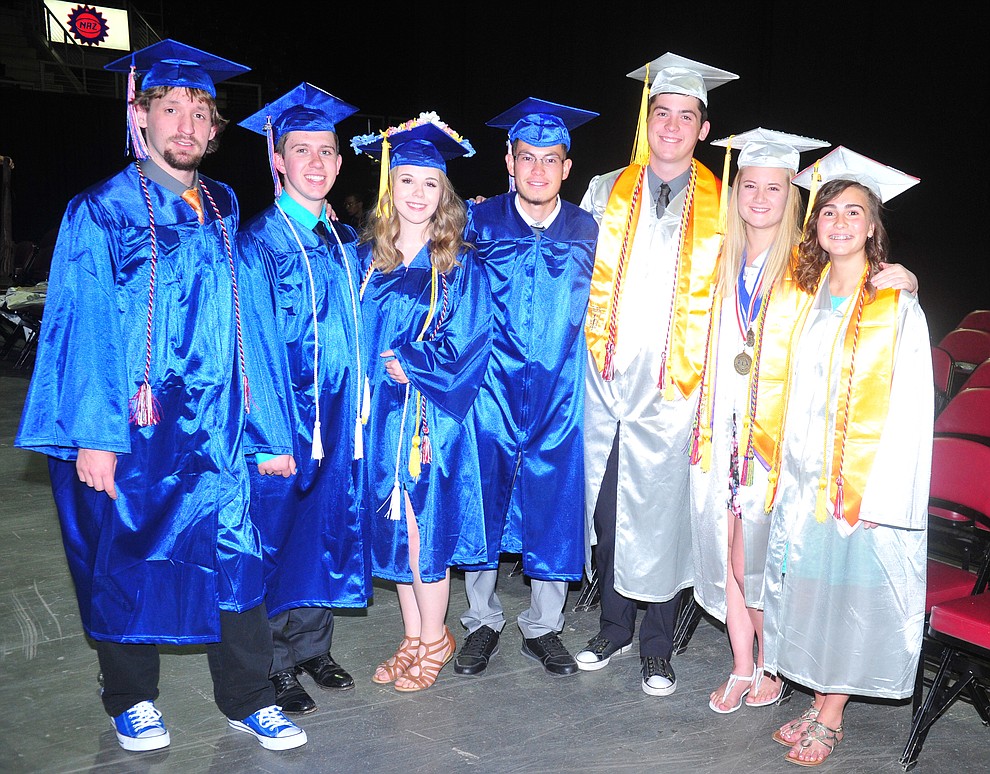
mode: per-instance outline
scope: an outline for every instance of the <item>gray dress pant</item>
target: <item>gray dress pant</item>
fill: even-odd
[[[563,610],[568,589],[567,581],[547,581],[531,579],[531,598],[530,607],[519,615],[517,623],[525,639],[532,639],[551,632],[560,632],[564,624]],[[500,633],[505,624],[504,610],[496,592],[497,570],[465,571],[465,584],[469,607],[460,620],[470,634],[485,624]]]

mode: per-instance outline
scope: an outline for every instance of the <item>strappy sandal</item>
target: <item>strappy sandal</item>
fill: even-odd
[[[775,696],[769,699],[765,699],[760,701],[746,702],[746,706],[756,708],[768,706],[775,703],[780,699],[783,692],[784,684],[784,679],[780,677],[779,688]],[[767,674],[762,669],[758,667],[758,672],[750,691],[750,697],[758,695],[761,685]]]
[[[841,739],[843,729],[841,724],[833,730],[815,719],[809,723],[805,732],[802,736],[799,745],[802,750],[806,750],[813,744],[817,742],[825,748],[826,752],[823,757],[813,760],[803,760],[788,753],[785,757],[790,763],[805,767],[815,767],[825,762],[830,756]]]
[[[402,640],[398,649],[394,655],[377,667],[375,673],[372,677],[372,681],[377,684],[385,684],[394,682],[406,672],[416,659],[420,643],[420,637],[406,637]],[[387,679],[381,679],[377,675],[380,670],[387,674]]]
[[[421,643],[426,651],[412,663],[409,668],[418,667],[419,675],[409,675],[409,670],[402,676],[413,684],[406,686],[395,684],[395,690],[403,692],[413,692],[423,690],[433,685],[444,665],[453,659],[456,649],[456,640],[446,626],[444,637],[434,643]],[[443,658],[437,658],[444,650],[448,651]]]
[[[773,740],[785,746],[792,747],[800,740],[803,733],[802,725],[809,724],[816,721],[819,714],[820,710],[812,706],[807,710],[798,718],[784,725],[773,734]],[[791,736],[791,739],[786,738],[785,733]]]
[[[728,696],[729,696],[738,682],[750,682],[750,687],[746,688],[740,695],[736,704],[726,709],[720,709],[717,702],[714,698],[710,698],[709,705],[710,709],[719,714],[729,714],[734,712],[741,708],[746,697],[750,692],[757,677],[757,671],[755,667],[752,675],[739,675],[731,672],[719,702],[724,704]]]

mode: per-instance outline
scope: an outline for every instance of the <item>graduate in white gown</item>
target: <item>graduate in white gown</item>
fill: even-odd
[[[840,146],[793,180],[812,189],[812,205],[793,269],[793,282],[783,282],[768,298],[766,317],[756,345],[760,357],[760,378],[781,384],[780,399],[757,407],[757,420],[779,438],[769,476],[768,500],[773,504],[765,579],[764,667],[815,691],[812,708],[774,733],[774,740],[790,747],[786,760],[808,767],[824,761],[843,737],[843,712],[851,694],[899,700],[912,694],[923,634],[926,571],[927,519],[934,399],[929,337],[925,317],[915,296],[903,290],[877,289],[871,282],[890,249],[880,216],[881,204],[919,181]],[[774,338],[790,338],[785,351]],[[775,322],[788,319],[791,333]]]

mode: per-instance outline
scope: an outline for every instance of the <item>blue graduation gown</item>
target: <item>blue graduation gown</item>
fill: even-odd
[[[219,609],[239,612],[257,605],[264,599],[260,541],[248,513],[248,474],[244,450],[291,453],[286,425],[276,418],[256,359],[252,328],[244,327],[245,356],[258,422],[251,444],[243,444],[245,412],[230,263],[219,221],[205,196],[206,223],[201,226],[191,208],[177,195],[148,179],[159,250],[152,326],[150,383],[161,410],[160,423],[141,428],[129,422],[129,400],[144,380],[151,249],[148,209],[134,165],[74,198],[68,205],[58,237],[34,371],[15,445],[49,455],[53,491],[84,628],[97,641],[189,644],[220,640]],[[80,447],[117,452],[116,501],[78,481],[74,462]],[[236,197],[227,186],[201,177],[214,199],[232,239],[239,223]]]
[[[259,528],[265,557],[266,605],[270,616],[297,607],[365,607],[371,594],[370,560],[360,508],[361,460],[355,460],[356,419],[364,381],[358,358],[361,332],[359,294],[361,275],[357,260],[355,231],[340,223],[334,224],[344,250],[332,239],[329,252],[312,230],[291,219],[311,265],[315,293],[311,291],[306,262],[296,238],[279,209],[273,203],[237,234],[241,258],[254,280],[242,287],[242,303],[263,318],[275,316],[278,348],[266,358],[291,413],[296,474],[290,478],[258,475],[257,465],[251,461],[251,518]],[[324,454],[322,461],[312,459],[313,428],[316,417],[316,389],[314,383],[314,296],[319,345],[318,371],[321,432]]]
[[[486,554],[481,504],[481,486],[472,408],[489,359],[491,348],[491,304],[487,281],[473,251],[460,256],[461,264],[447,273],[445,286],[438,278],[436,312],[423,341],[415,341],[427,318],[431,294],[431,263],[426,247],[408,264],[385,274],[376,270],[367,279],[362,305],[369,343],[368,352],[372,397],[367,450],[369,516],[372,538],[372,571],[376,577],[407,583],[412,582],[404,508],[398,521],[387,518],[397,465],[400,485],[410,497],[420,535],[420,576],[425,583],[441,580],[450,566],[483,562]],[[412,433],[415,422],[417,389],[423,396],[432,456],[415,481],[408,469]],[[387,374],[380,353],[392,348],[410,382],[408,403],[405,385],[396,384]],[[371,265],[370,244],[362,247],[362,266]]]
[[[583,332],[598,229],[592,216],[567,201],[544,234],[537,237],[516,210],[513,194],[504,194],[470,207],[465,239],[475,244],[489,279],[494,309],[493,355],[475,406],[489,556],[485,567],[497,567],[498,552],[521,553],[524,574],[542,580],[573,581],[582,578],[585,548],[583,438],[584,376],[587,343]]]

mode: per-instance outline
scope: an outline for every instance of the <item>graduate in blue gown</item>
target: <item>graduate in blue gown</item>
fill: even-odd
[[[487,123],[508,130],[507,167],[514,190],[469,206],[465,239],[476,245],[490,283],[494,309],[494,351],[475,409],[481,463],[488,556],[482,568],[466,568],[465,581],[469,607],[460,620],[470,633],[455,663],[455,672],[472,676],[484,671],[496,648],[506,617],[495,590],[499,553],[521,554],[523,573],[531,579],[531,605],[517,619],[523,638],[522,651],[556,677],[577,674],[577,665],[559,638],[568,583],[582,578],[585,550],[583,436],[585,339],[583,329],[598,230],[594,217],[559,197],[560,187],[572,168],[570,131],[598,114],[529,97]]]
[[[462,240],[466,209],[446,176],[446,159],[472,154],[474,150],[431,113],[383,133],[352,138],[355,151],[381,154],[387,187],[369,224],[361,254],[368,269],[362,290],[364,319],[367,326],[371,404],[367,454],[369,519],[371,524],[373,574],[396,583],[405,636],[397,652],[376,670],[374,682],[393,683],[399,691],[418,691],[432,686],[442,666],[453,657],[456,644],[444,622],[449,598],[449,567],[483,561],[487,553],[481,511],[481,488],[472,407],[489,360],[491,344],[491,303],[486,279],[473,251]]]
[[[353,228],[327,218],[326,197],[336,181],[342,162],[335,125],[358,109],[305,82],[243,121],[240,125],[267,138],[276,200],[238,232],[237,242],[246,271],[253,273],[241,292],[248,308],[257,303],[260,321],[274,318],[280,347],[266,361],[281,382],[281,390],[292,416],[295,475],[289,478],[269,475],[270,460],[262,454],[251,467],[251,517],[260,530],[265,560],[266,601],[275,648],[271,672],[278,703],[287,714],[308,714],[318,707],[296,676],[306,671],[322,689],[346,690],[354,687],[354,680],[330,655],[334,619],[332,608],[366,607],[371,591],[370,565],[360,509],[363,444],[362,406],[367,381],[363,371],[359,292],[361,276],[356,252],[357,236]]]
[[[102,700],[123,749],[140,751],[164,748],[171,740],[154,702],[158,695],[159,644],[206,644],[217,704],[233,728],[253,734],[266,749],[286,749],[306,743],[305,733],[281,715],[267,673],[272,651],[263,601],[264,585],[259,535],[248,514],[248,472],[245,453],[274,453],[273,468],[284,474],[292,464],[288,419],[267,380],[258,339],[265,329],[243,324],[238,294],[239,266],[233,247],[239,213],[233,190],[196,172],[203,155],[216,148],[217,136],[227,122],[217,113],[215,82],[248,71],[244,67],[168,39],[106,66],[129,73],[132,90],[138,70],[147,74],[130,104],[128,125],[136,163],[75,197],[68,205],[58,236],[36,365],[15,444],[48,455],[52,487],[84,629],[94,639],[103,677]],[[244,436],[248,408],[256,421],[250,438]]]

